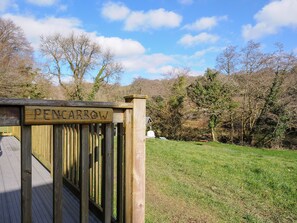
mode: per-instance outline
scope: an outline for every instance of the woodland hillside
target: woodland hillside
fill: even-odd
[[[73,100],[85,100],[118,101],[123,100],[123,95],[136,94],[144,94],[149,96],[147,104],[147,115],[153,119],[153,129],[157,135],[176,140],[193,140],[216,141],[261,147],[286,148],[297,149],[297,64],[296,55],[290,52],[286,52],[280,43],[275,44],[275,51],[267,53],[263,51],[261,44],[251,41],[244,46],[227,46],[224,51],[217,56],[217,62],[215,67],[207,69],[202,76],[193,76],[191,70],[182,68],[177,68],[159,80],[152,80],[137,78],[129,86],[120,86],[119,81],[124,69],[111,52],[102,50],[101,46],[91,40],[88,36],[72,34],[66,37],[58,34],[41,38],[40,52],[43,59],[38,62],[34,61],[34,51],[25,37],[21,28],[16,26],[12,21],[0,18],[0,97],[19,98],[39,98]]]

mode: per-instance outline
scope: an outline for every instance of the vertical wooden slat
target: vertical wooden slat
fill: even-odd
[[[103,222],[106,223],[110,223],[112,218],[113,202],[113,124],[105,124],[104,131],[104,139],[103,166],[103,192],[102,194],[103,198],[102,202],[103,212]]]
[[[96,204],[99,204],[99,155],[99,124],[96,124],[95,127],[95,159],[95,186],[94,184],[95,190],[95,200]]]
[[[78,132],[77,125],[74,125],[74,130],[73,128],[74,134],[73,132],[73,137],[74,145],[73,143],[74,155],[74,180],[75,178],[74,183],[74,185],[78,186],[78,171],[79,173],[77,166],[78,168],[78,161],[79,163],[77,156],[78,158],[78,141],[77,137],[78,135],[77,130]]]
[[[93,161],[92,163],[93,155],[93,139],[94,129],[92,124],[90,124],[90,129],[89,136],[90,134],[89,141],[89,155],[90,153],[89,158],[89,181],[90,179],[89,190],[90,197],[92,200],[93,196]]]
[[[124,166],[125,168],[124,161],[124,145],[123,147],[124,132],[123,123],[119,123],[117,126],[117,219],[119,223],[123,223],[124,221],[124,173]]]
[[[132,188],[133,176],[133,171],[132,173],[133,165],[133,147],[132,116],[132,109],[126,109],[125,114],[125,120],[124,124],[125,130],[125,222],[132,222],[132,215],[133,208],[132,210],[133,199],[132,192],[133,186]]]
[[[81,125],[81,135],[80,144],[81,142],[80,149],[80,190],[81,194],[80,201],[80,222],[83,223],[87,223],[88,221],[89,191],[89,161],[89,125]]]
[[[32,221],[32,159],[31,155],[32,151],[31,126],[22,126],[21,129],[21,214],[22,222],[25,223],[31,223]]]
[[[63,138],[63,133],[62,135],[63,126],[61,125],[54,125],[53,130],[54,134],[53,138],[54,142],[53,155],[53,164],[54,162],[53,169],[53,198],[54,212],[53,210],[54,215],[54,219],[53,219],[55,223],[61,223],[62,221],[62,190],[63,186],[62,169],[62,158]]]
[[[66,126],[63,127],[64,131],[63,138],[64,138],[63,143],[63,176],[66,177],[67,169],[67,164],[66,166],[67,160],[67,148],[66,148],[67,146],[66,141],[67,143],[67,138],[66,134],[67,130]]]

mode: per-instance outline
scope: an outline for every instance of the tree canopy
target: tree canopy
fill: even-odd
[[[96,94],[103,83],[111,80],[112,79],[117,79],[122,71],[122,67],[120,63],[115,62],[113,54],[109,51],[103,51],[102,47],[88,36],[84,34],[77,34],[73,33],[67,36],[63,36],[59,34],[43,37],[41,39],[41,44],[40,48],[42,53],[48,60],[47,72],[57,78],[60,85],[65,91],[67,98],[71,100],[94,100]],[[87,85],[91,85],[91,87],[83,87]],[[85,89],[90,89],[89,91]]]

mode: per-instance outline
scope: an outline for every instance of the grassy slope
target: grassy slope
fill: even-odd
[[[297,152],[291,151],[281,151],[257,149],[224,144],[212,143],[181,142],[153,139],[147,141],[147,166],[146,222],[244,222],[297,222]]]

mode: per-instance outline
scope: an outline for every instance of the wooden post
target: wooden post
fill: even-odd
[[[53,222],[56,223],[62,223],[62,214],[63,216],[62,209],[63,186],[62,165],[62,159],[63,137],[63,126],[61,125],[54,125],[53,128],[53,139],[54,143],[53,150],[53,204],[54,208],[53,213],[54,213],[53,218]]]
[[[102,192],[103,199],[102,203],[103,209],[103,223],[109,223],[112,221],[113,209],[113,155],[113,139],[114,139],[113,135],[114,127],[112,123],[108,123],[110,124],[105,124],[104,131],[104,142],[103,163],[103,186],[102,184],[103,194]]]
[[[80,206],[80,222],[83,223],[87,223],[89,219],[88,220],[89,202],[89,125],[83,124],[85,125],[81,125],[80,154]]]
[[[32,159],[31,155],[32,151],[32,143],[31,130],[31,126],[27,126],[23,125],[22,127],[21,125],[21,213],[22,223],[31,223],[32,221]]]
[[[133,110],[128,109],[126,110],[125,119],[126,136],[125,138],[126,154],[125,158],[126,168],[126,209],[126,213],[125,217],[127,223],[145,223],[145,141],[146,119],[146,102],[147,96],[141,95],[132,95],[125,97],[125,102],[129,103],[133,103]]]

